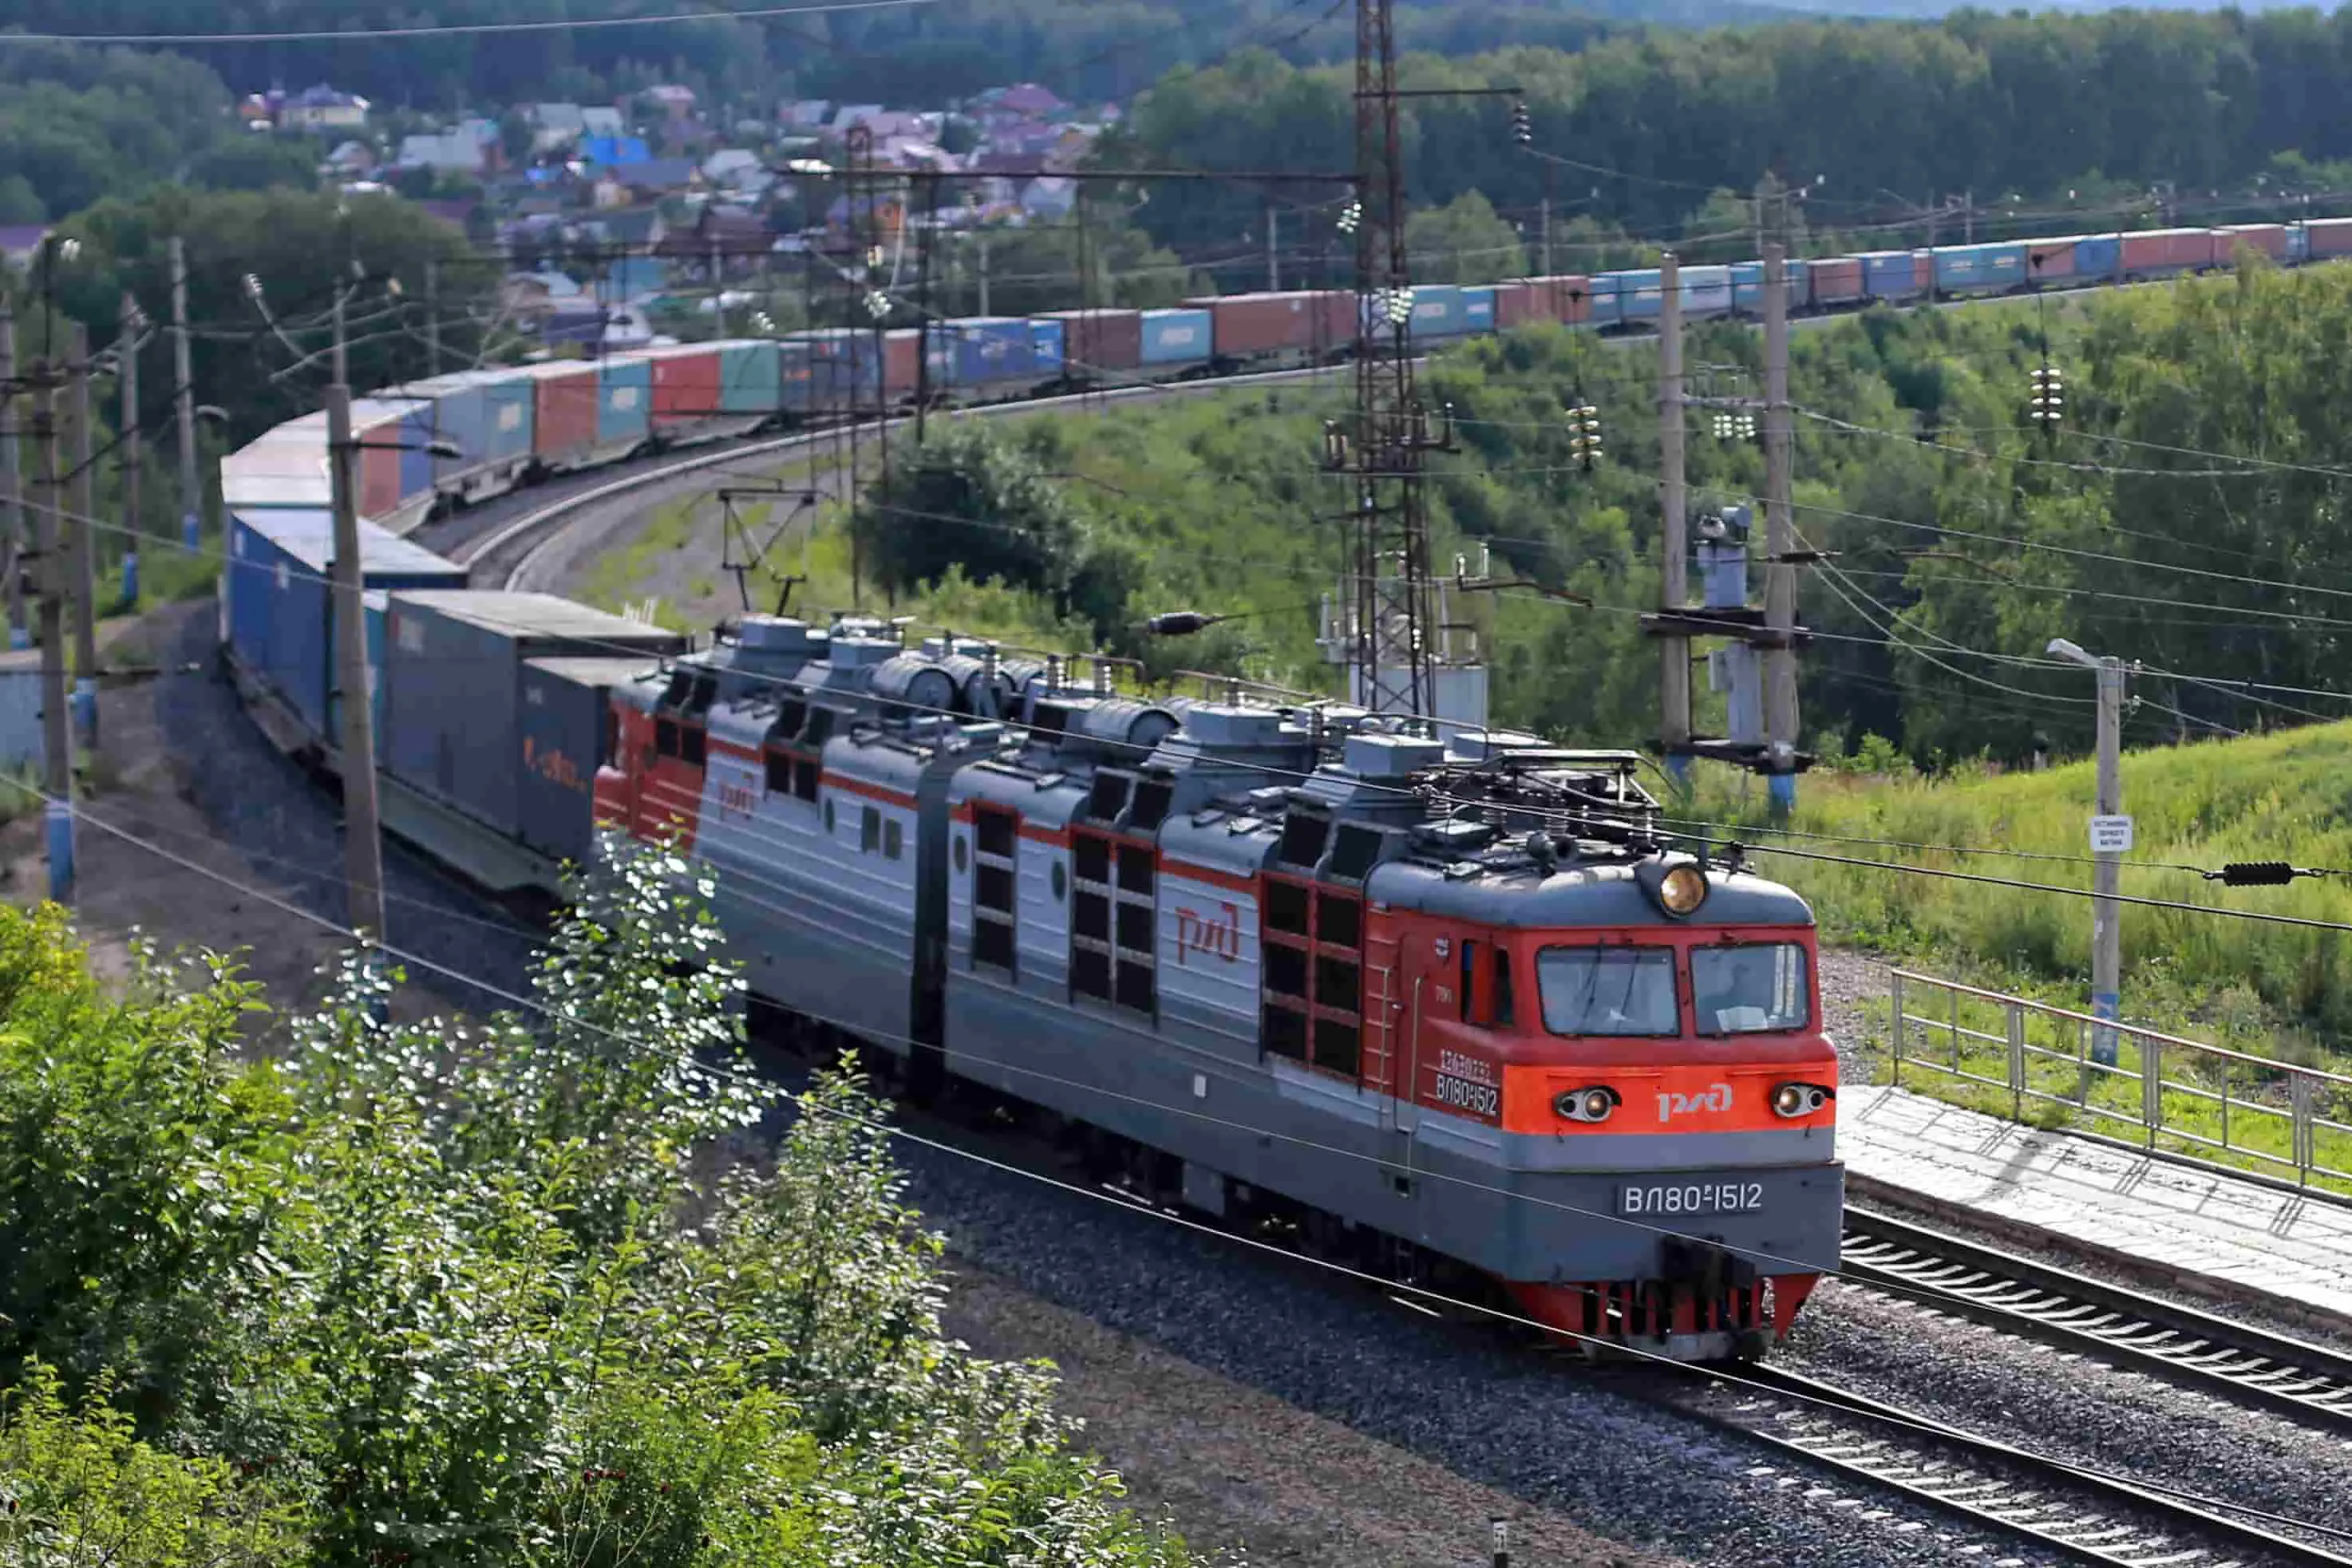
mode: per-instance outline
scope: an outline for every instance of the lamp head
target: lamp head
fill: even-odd
[[[2070,640],[2063,638],[2053,638],[2047,645],[2046,651],[2049,654],[2091,667],[2097,667],[2099,661],[2090,655],[2077,644]]]

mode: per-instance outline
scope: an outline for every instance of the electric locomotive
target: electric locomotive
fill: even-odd
[[[1834,1157],[1836,1059],[1820,1022],[1811,913],[1789,888],[1673,848],[1630,753],[1562,750],[1528,737],[1470,732],[1442,741],[1358,709],[1120,695],[1102,664],[1082,683],[1065,664],[1007,661],[992,645],[941,638],[910,650],[882,624],[750,616],[710,650],[614,690],[614,749],[596,780],[597,814],[645,838],[673,837],[718,873],[717,913],[756,997],[855,1034],[894,1057],[916,1087],[962,1079],[1150,1153],[1190,1207],[1232,1219],[1271,1214],[1385,1239],[1405,1254],[1497,1281],[1523,1312],[1561,1330],[1695,1361],[1758,1354],[1839,1258],[1843,1172]]]

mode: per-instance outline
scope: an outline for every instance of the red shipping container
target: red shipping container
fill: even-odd
[[[2228,265],[2233,260],[2237,247],[2242,245],[2276,260],[2284,260],[2287,247],[2287,229],[2284,224],[2250,224],[2224,226],[2214,231],[2214,259],[2218,264]]]
[[[2214,255],[2214,235],[2210,229],[2175,229],[2127,232],[2122,235],[2122,263],[2126,274],[2173,272],[2212,266]]]
[[[1922,292],[1927,292],[1933,286],[1933,252],[1925,248],[1913,252],[1913,272],[1915,287]]]
[[[885,335],[884,356],[884,391],[888,398],[913,397],[919,390],[922,332],[920,329],[907,328],[888,330]]]
[[[656,427],[718,417],[720,413],[720,351],[715,347],[699,345],[656,351],[652,357],[653,422]]]
[[[1496,320],[1498,330],[1539,321],[1573,323],[1590,319],[1590,278],[1580,275],[1563,275],[1531,278],[1496,287]]]
[[[1186,308],[1207,309],[1212,313],[1215,354],[1227,358],[1244,358],[1289,351],[1333,352],[1357,340],[1354,293],[1335,290],[1248,294],[1187,299]]]
[[[597,369],[593,363],[584,361],[575,367],[538,372],[535,403],[534,451],[542,460],[560,460],[597,444],[599,406]]]
[[[2314,258],[2352,255],[2352,217],[2306,220],[2304,225],[2306,233],[2309,256]]]
[[[403,498],[401,488],[400,421],[396,418],[354,428],[353,437],[361,442],[359,512],[363,517],[373,518],[387,517],[397,510]]]
[[[1065,328],[1065,361],[1073,372],[1082,374],[1091,371],[1131,372],[1141,365],[1142,322],[1139,309],[1099,308],[1047,312],[1036,319],[1063,321]]]
[[[1847,256],[1818,259],[1809,265],[1810,297],[1816,305],[1860,300],[1864,295],[1864,265],[1859,257]]]
[[[2063,239],[2030,243],[2028,246],[2028,277],[2030,281],[2044,281],[2073,277],[2075,274],[2075,240],[2069,236]]]

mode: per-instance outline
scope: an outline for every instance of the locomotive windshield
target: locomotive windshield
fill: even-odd
[[[1680,1032],[1676,996],[1675,952],[1670,947],[1552,947],[1542,949],[1537,962],[1545,1026],[1554,1034],[1591,1036],[1674,1036]]]
[[[1699,1034],[1717,1035],[1780,1031],[1803,1028],[1810,1017],[1807,956],[1803,946],[1790,942],[1696,946],[1690,950],[1694,998]]]

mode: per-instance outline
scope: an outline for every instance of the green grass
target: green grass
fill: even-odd
[[[2234,861],[2284,860],[2307,868],[2352,868],[2352,723],[2126,753],[2121,768],[2124,803],[2136,822],[2136,845],[2121,878],[2124,894],[2196,906],[2179,910],[2122,906],[2123,1010],[2127,1021],[2273,1060],[2352,1072],[2352,1009],[2343,933],[2233,918],[2211,910],[2262,912],[2352,924],[2352,881],[2306,878],[2280,888],[2225,889],[2189,871]],[[2035,773],[1966,768],[1942,778],[1823,771],[1804,779],[1788,837],[1768,831],[1761,789],[1728,768],[1703,767],[1674,814],[1734,826],[1747,843],[2088,891],[2094,868],[2077,860],[2031,860],[2015,853],[2085,857],[2095,770],[2085,761]],[[1870,947],[1934,974],[2087,1012],[2091,904],[2081,897],[1760,852],[1758,869],[1799,889],[1813,904],[1825,941]],[[1998,1009],[1968,1002],[1958,1021],[1990,1041],[1944,1029],[1913,1030],[1909,1052],[2006,1085],[2005,1023]],[[2133,1134],[2131,1128],[1941,1073],[1916,1071],[1904,1083],[1979,1109]],[[2166,1061],[2165,1123],[2206,1138],[2221,1137],[2218,1070]],[[2065,1099],[2081,1094],[2080,1039],[2057,1020],[2034,1019],[2029,1036],[2029,1084]],[[2234,1110],[2230,1141],[2285,1152],[2284,1123]],[[2231,1094],[2284,1105],[2283,1075],[2243,1067],[2231,1070]],[[2090,1103],[2137,1115],[2140,1084],[2116,1078],[2093,1082]],[[2321,1133],[2320,1162],[2352,1169],[2352,1137]],[[1874,1059],[1884,1053],[1888,1015],[1882,1002],[1873,1015]],[[2137,1071],[2137,1047],[2125,1040],[2122,1066]],[[2352,1121],[2352,1103],[2322,1113]]]

